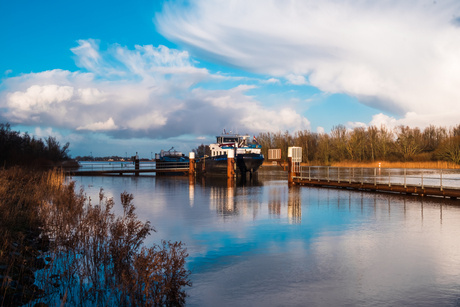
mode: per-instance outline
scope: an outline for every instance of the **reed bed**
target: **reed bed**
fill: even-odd
[[[155,230],[148,221],[142,222],[137,217],[132,195],[125,192],[120,195],[120,202],[124,213],[118,217],[114,212],[115,200],[105,196],[101,188],[98,200],[93,201],[85,196],[83,189],[77,190],[73,182],[67,181],[63,174],[57,171],[42,172],[38,173],[18,168],[0,171],[0,236],[2,240],[0,246],[0,306],[20,306],[26,304],[85,306],[184,306],[186,295],[184,287],[191,286],[189,278],[190,272],[185,269],[185,261],[188,255],[182,243],[165,241],[158,245],[147,247],[143,245],[144,239]]]

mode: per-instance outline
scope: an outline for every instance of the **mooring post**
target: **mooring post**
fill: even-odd
[[[421,173],[421,188],[424,189],[423,176],[423,170]]]
[[[351,184],[351,166],[349,169],[349,184]]]
[[[329,165],[327,168],[327,180],[329,183]]]
[[[309,165],[309,181],[311,181],[311,168]]]
[[[288,157],[288,182],[289,184],[293,183],[293,168],[292,157]]]
[[[190,152],[189,155],[189,176],[191,177],[195,175],[195,152]]]
[[[135,170],[139,170],[140,165],[139,161],[141,160],[139,160],[137,152],[136,151],[135,162]],[[139,176],[139,172],[135,172],[135,176]]]
[[[338,179],[338,183],[340,183],[340,167],[337,168],[337,172],[338,174],[337,173]]]
[[[361,185],[363,185],[364,181],[364,177],[363,168],[361,168]]]
[[[227,152],[227,178],[234,178],[235,174],[235,170],[234,166],[235,162],[234,157],[234,152],[235,151],[231,150]]]

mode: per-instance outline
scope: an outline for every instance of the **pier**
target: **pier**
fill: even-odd
[[[340,188],[397,193],[424,196],[449,197],[455,199],[460,198],[460,170],[446,169],[410,169],[370,168],[315,166],[301,166],[301,148],[297,147],[290,147],[288,153],[288,180],[289,184],[304,186],[310,186]]]
[[[84,164],[77,170],[66,171],[70,174],[76,176],[93,176],[116,175],[132,175],[137,176],[141,173],[156,173],[157,175],[169,173],[173,173],[181,175],[187,175],[190,173],[190,169],[194,170],[195,169],[190,167],[190,164],[194,165],[194,161],[191,160],[191,163],[185,162],[161,162],[161,164],[154,161],[144,162],[140,162],[139,160],[129,163],[112,162],[110,163],[98,163]]]

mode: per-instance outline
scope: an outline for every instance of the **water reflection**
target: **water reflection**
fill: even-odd
[[[88,194],[97,196],[100,187],[104,187],[107,194],[117,196],[125,190],[134,194],[139,216],[152,222],[158,232],[150,238],[157,243],[161,238],[185,242],[190,256],[188,262],[194,285],[190,290],[187,306],[224,306],[387,305],[425,306],[458,304],[460,296],[460,210],[459,201],[403,195],[344,190],[288,186],[285,179],[277,175],[261,173],[258,178],[247,181],[207,178],[129,177],[87,177],[77,181],[84,186]]]
[[[301,223],[302,213],[301,202],[300,191],[298,191],[302,188],[297,186],[293,186],[289,188],[288,201],[288,215],[289,223],[292,224],[299,224]]]

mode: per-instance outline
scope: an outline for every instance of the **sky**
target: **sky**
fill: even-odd
[[[70,142],[70,155],[130,156],[138,152],[141,157],[149,158],[157,152],[173,147],[186,153],[200,144],[210,144],[223,131],[254,135],[265,132],[308,130],[323,133],[340,124],[350,128],[374,125],[424,127],[431,124],[448,127],[460,124],[460,1],[416,1],[312,0],[294,1],[261,0],[131,1],[0,1],[0,123],[10,123],[13,129],[40,137],[54,136],[62,144]]]

